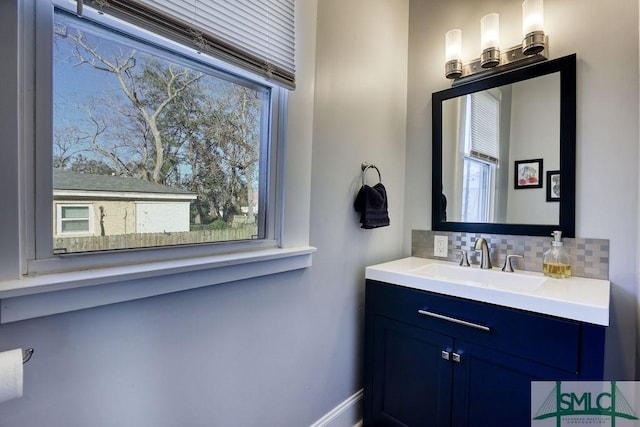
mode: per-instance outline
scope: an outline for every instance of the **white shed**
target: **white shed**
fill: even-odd
[[[197,198],[196,194],[185,190],[129,177],[98,175],[78,173],[59,169],[54,169],[53,192],[54,237],[75,236],[104,236],[140,233],[185,232],[190,230],[190,203]]]

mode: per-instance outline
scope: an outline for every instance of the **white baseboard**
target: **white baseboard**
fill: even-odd
[[[362,409],[361,405],[363,390],[361,389],[334,408],[320,419],[310,426],[312,427],[358,427],[362,425],[361,417]]]

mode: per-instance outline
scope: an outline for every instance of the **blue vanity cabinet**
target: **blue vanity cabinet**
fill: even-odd
[[[452,384],[451,380],[452,364],[441,357],[442,351],[452,350],[454,342],[452,337],[380,316],[373,319],[372,334],[376,344],[372,349],[372,373],[369,377],[370,383],[365,385],[365,393],[371,401],[371,417],[365,417],[365,424],[375,426],[449,426]]]
[[[528,426],[531,422],[531,380],[559,380],[602,379],[604,348],[604,327],[428,292],[371,280],[367,280],[365,311],[364,397],[364,426]]]
[[[452,404],[455,409],[451,414],[451,426],[531,426],[531,396],[530,392],[532,380],[576,380],[578,375],[551,367],[520,357],[513,356],[500,351],[495,351],[479,345],[459,340],[454,345],[461,354],[460,362],[454,366]]]

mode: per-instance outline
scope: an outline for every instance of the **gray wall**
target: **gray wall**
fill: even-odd
[[[318,5],[318,29],[311,199],[311,245],[319,248],[310,273],[313,291],[311,316],[318,322],[315,329],[320,342],[316,350],[327,355],[326,360],[316,366],[325,383],[315,398],[325,402],[325,408],[332,408],[349,395],[337,390],[354,392],[361,388],[362,330],[364,292],[364,266],[397,258],[402,255],[402,247],[406,106],[406,77],[408,26],[408,0],[319,0]],[[388,194],[390,227],[371,230],[360,229],[352,203],[361,184],[360,165],[364,160],[378,165]],[[369,171],[366,181],[372,186],[377,180],[377,173]],[[327,305],[316,306],[323,299]]]
[[[507,212],[507,223],[519,223],[558,224],[559,212],[559,203],[546,203],[546,171],[559,170],[560,112],[560,79],[558,73],[521,82],[513,86],[512,97],[510,146],[506,189],[508,193]],[[543,158],[543,170],[539,178],[543,183],[543,188],[514,190],[515,161]]]
[[[298,89],[290,97],[285,244],[292,246],[309,242],[318,248],[310,269],[9,324],[0,325],[0,350],[31,346],[37,351],[25,369],[25,397],[0,404],[0,426],[143,426],[308,426],[361,388],[361,350],[364,265],[402,256],[408,1],[388,0],[306,0],[297,2],[298,58]],[[366,159],[379,165],[389,194],[391,227],[369,231],[360,229],[352,205],[360,178],[360,163]],[[13,215],[6,205],[1,206],[0,215]]]
[[[607,337],[607,370],[611,378],[634,380],[636,359],[637,262],[638,228],[638,0],[614,0],[603,2],[592,0],[544,0],[545,24],[550,40],[551,58],[577,53],[577,199],[576,236],[610,239],[610,279],[612,283],[611,325]],[[460,27],[463,32],[463,58],[472,59],[479,55],[479,20],[485,13],[500,12],[502,45],[506,47],[517,45],[521,36],[521,2],[508,0],[460,0],[444,2],[435,0],[411,0],[410,23],[408,93],[406,201],[405,210],[405,253],[409,253],[411,229],[430,229],[431,104],[429,94],[450,86],[443,73],[444,33],[451,28]],[[598,22],[597,32],[589,23]]]
[[[0,326],[0,350],[33,345],[37,352],[25,370],[25,397],[0,405],[0,426],[170,426],[183,425],[308,426],[361,387],[360,366],[363,276],[365,265],[410,254],[410,230],[430,227],[430,93],[449,86],[443,75],[444,33],[453,26],[462,25],[465,40],[478,39],[480,17],[486,12],[499,11],[504,22],[520,20],[520,2],[494,1],[362,0],[303,0],[296,2],[300,35],[298,88],[290,100],[285,242],[290,245],[309,243],[318,247],[311,269]],[[609,1],[547,0],[545,6],[553,57],[578,52],[578,199],[577,232],[579,236],[611,238],[611,279],[613,283],[612,333],[609,338],[609,363],[617,378],[628,379],[634,372],[636,291],[638,160],[638,3],[634,0]],[[369,231],[359,229],[351,204],[360,180],[359,164],[365,159],[379,165],[390,199],[391,227]],[[16,153],[2,151],[0,173],[10,175],[16,164]],[[0,246],[4,266],[16,265],[16,253]],[[502,35],[513,44],[519,39],[519,24]],[[15,114],[3,99],[0,108],[3,120]],[[9,219],[16,214],[3,203],[0,218]],[[476,49],[466,44],[464,58],[476,57]],[[3,83],[10,84],[12,73],[5,67]],[[595,32],[589,22],[599,22],[603,30]],[[4,186],[2,196],[18,197]],[[407,21],[410,27],[407,69]]]

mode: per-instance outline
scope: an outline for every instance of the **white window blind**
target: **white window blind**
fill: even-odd
[[[84,3],[103,11],[126,16],[151,29],[188,44],[213,55],[221,59],[262,75],[291,89],[295,88],[295,17],[294,0],[98,0],[84,0]]]
[[[475,157],[497,163],[499,159],[499,117],[500,101],[486,91],[470,94],[471,103],[470,114],[470,154]]]

